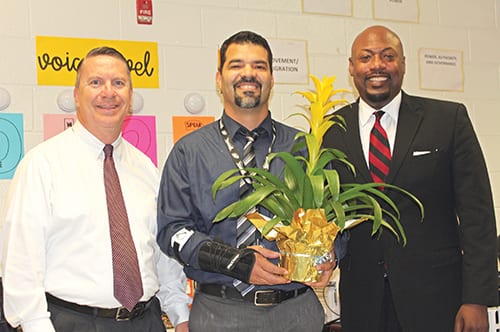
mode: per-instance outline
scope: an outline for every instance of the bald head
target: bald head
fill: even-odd
[[[402,43],[399,37],[396,33],[384,26],[378,25],[368,27],[359,34],[357,36],[353,42],[351,49],[351,58],[356,47],[359,47],[360,44],[365,44],[371,40],[374,41],[384,40],[387,44],[397,49],[397,50],[401,56],[404,56],[404,52]]]

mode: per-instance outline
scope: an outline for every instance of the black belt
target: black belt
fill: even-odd
[[[287,291],[281,290],[254,290],[243,296],[241,294],[236,288],[218,284],[197,284],[197,290],[209,295],[215,296],[223,298],[241,300],[250,302],[257,306],[266,306],[275,305],[289,299],[294,298],[306,292],[309,287],[304,287],[294,290]]]
[[[138,317],[142,316],[150,307],[152,302],[155,297],[154,296],[147,301],[137,303],[130,313],[125,307],[112,308],[108,309],[106,308],[92,307],[84,305],[81,305],[63,300],[52,295],[46,292],[46,297],[48,302],[52,304],[72,310],[78,312],[98,317],[107,318],[112,318],[118,321],[131,320]]]

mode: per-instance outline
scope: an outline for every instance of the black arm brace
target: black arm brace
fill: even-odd
[[[255,255],[253,250],[247,248],[243,249],[238,249],[224,243],[214,241],[210,241],[203,244],[200,248],[198,258],[198,262],[201,269],[205,271],[219,273],[233,277],[247,283],[249,282],[251,272],[255,262]]]

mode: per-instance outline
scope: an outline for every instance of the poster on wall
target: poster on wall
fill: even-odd
[[[24,141],[23,118],[23,114],[19,113],[0,113],[0,179],[12,179],[12,178],[19,163],[24,155]]]
[[[145,115],[130,115],[125,118],[122,129],[122,137],[149,157],[156,167],[158,162],[157,157],[156,123],[156,116]],[[44,140],[46,140],[71,127],[72,127],[76,120],[76,114],[43,114],[44,136]]]
[[[173,142],[176,143],[179,139],[185,135],[202,127],[205,125],[213,122],[215,118],[212,116],[172,116],[173,136]]]
[[[37,83],[40,85],[51,85],[74,86],[76,75],[76,70],[82,58],[93,48],[105,45],[115,48],[123,54],[127,60],[131,73],[134,87],[141,88],[159,88],[158,62],[158,47],[156,42],[113,40],[40,36],[36,36],[36,55]]]
[[[304,13],[326,14],[333,15],[348,16],[352,16],[352,0],[334,0],[336,1],[328,0],[302,0],[302,9]]]
[[[309,73],[307,51],[307,42],[303,40],[270,39],[269,42],[272,49],[273,57],[273,64],[272,64],[275,83],[308,84],[308,77]]]
[[[423,48],[419,50],[420,88],[426,90],[459,91],[464,91],[464,83],[463,60],[462,52],[455,50],[445,50]]]
[[[373,0],[373,15],[375,19],[390,20],[394,21],[417,22],[419,21],[419,9],[418,0]]]

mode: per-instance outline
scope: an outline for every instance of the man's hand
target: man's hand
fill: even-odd
[[[330,253],[331,255],[331,259],[324,263],[316,266],[317,270],[321,273],[321,277],[319,281],[306,283],[305,284],[311,287],[323,287],[327,286],[329,282],[334,270],[336,266],[335,255],[334,251],[333,249]]]
[[[473,304],[463,304],[460,308],[456,316],[455,321],[455,325],[454,332],[489,332],[487,307],[483,305]]]
[[[290,283],[290,281],[286,276],[287,270],[276,265],[269,261],[269,259],[275,259],[279,258],[279,253],[262,247],[263,246],[251,246],[247,248],[255,250],[255,262],[251,273],[249,283],[257,285],[270,285],[283,284]]]

